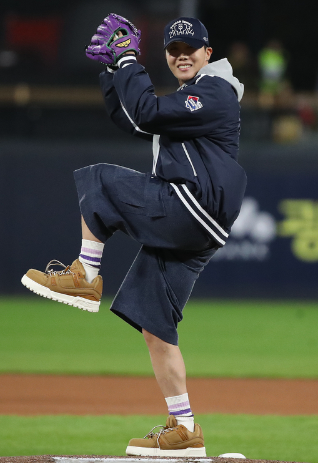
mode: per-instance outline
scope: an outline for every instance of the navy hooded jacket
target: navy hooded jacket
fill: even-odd
[[[233,224],[239,213],[246,186],[246,176],[244,170],[238,163],[240,124],[240,102],[245,87],[232,75],[232,67],[226,58],[207,65],[201,69],[197,75],[173,93],[163,96],[157,97],[150,79],[143,66],[135,62],[127,64],[113,73],[108,70],[99,75],[107,112],[116,125],[124,130],[153,142],[153,174],[170,183],[180,199],[188,210],[214,238],[220,247],[224,245]]]

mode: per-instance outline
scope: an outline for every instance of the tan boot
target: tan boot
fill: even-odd
[[[35,293],[44,297],[92,312],[98,312],[102,294],[103,284],[102,278],[99,274],[90,284],[85,279],[85,271],[81,262],[78,259],[73,262],[71,266],[66,266],[55,260],[51,261],[47,266],[45,272],[41,272],[37,270],[31,269],[22,277],[22,284]],[[49,267],[56,265],[64,267],[63,271],[58,271],[50,270]]]
[[[173,415],[169,415],[165,426],[159,426],[163,428],[158,433],[153,433],[154,428],[143,438],[137,438],[131,439],[126,450],[126,455],[145,456],[183,457],[206,457],[206,451],[204,445],[204,439],[202,430],[199,424],[195,424],[194,428],[194,432],[190,432],[184,425],[178,425],[176,419]]]

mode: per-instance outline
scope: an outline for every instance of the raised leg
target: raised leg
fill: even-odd
[[[99,239],[95,237],[91,231],[89,229],[83,217],[84,216],[81,216],[82,234],[82,238],[88,240],[97,242],[102,243]]]

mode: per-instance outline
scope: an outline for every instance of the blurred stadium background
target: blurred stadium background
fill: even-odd
[[[142,52],[140,61],[149,73],[158,95],[176,90],[176,83],[166,65],[162,45],[163,26],[171,19],[180,15],[197,16],[207,25],[213,50],[212,60],[228,57],[235,74],[245,85],[241,116],[242,122],[240,161],[248,174],[248,187],[241,215],[225,248],[218,252],[197,283],[193,295],[197,297],[307,298],[315,299],[318,294],[316,275],[318,256],[318,194],[317,190],[318,92],[317,25],[318,3],[310,1],[282,0],[149,0],[129,1],[67,0],[25,1],[2,0],[0,7],[0,160],[1,267],[0,294],[21,293],[25,291],[19,280],[29,267],[44,269],[47,262],[54,258],[68,264],[78,255],[80,244],[80,217],[72,171],[83,166],[100,162],[114,163],[145,171],[151,168],[152,158],[151,146],[119,131],[107,118],[98,83],[98,75],[102,67],[86,58],[84,50],[97,26],[109,12],[115,12],[131,19],[142,31]],[[138,249],[138,245],[119,233],[107,248],[101,272],[106,279],[105,293],[110,296],[115,294]]]

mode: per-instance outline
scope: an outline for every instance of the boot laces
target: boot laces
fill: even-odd
[[[73,274],[73,273],[70,269],[70,265],[66,266],[64,264],[57,260],[51,260],[47,265],[45,270],[45,274],[46,273],[51,276],[56,275],[60,275]],[[49,268],[52,266],[57,266],[55,265],[61,266],[65,269],[58,271]]]
[[[173,430],[175,428],[167,427],[162,425],[158,425],[154,427],[151,430],[144,438],[151,438],[155,436],[157,436],[157,441],[158,447],[160,450],[160,444],[159,440],[162,435]],[[159,432],[155,433],[152,431],[157,428],[161,428],[161,430]]]

